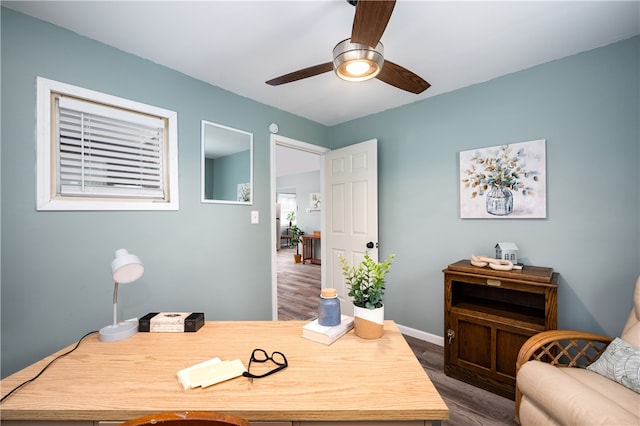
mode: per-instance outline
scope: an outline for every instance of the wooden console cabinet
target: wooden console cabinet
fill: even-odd
[[[444,271],[444,298],[445,374],[511,399],[515,399],[515,365],[518,352],[522,344],[531,336],[542,331],[557,328],[557,288],[559,275],[550,268],[524,266],[522,270],[502,271],[472,266],[469,260],[462,260],[448,266]]]

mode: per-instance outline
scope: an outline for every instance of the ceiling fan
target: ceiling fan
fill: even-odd
[[[400,89],[417,94],[429,88],[430,84],[414,73],[403,67],[384,59],[384,48],[380,40],[390,19],[396,0],[346,0],[356,8],[352,29],[351,38],[342,41],[333,48],[333,61],[309,67],[286,74],[267,81],[266,84],[275,86],[315,76],[326,72],[333,71],[342,79],[349,81],[363,81],[375,78]]]

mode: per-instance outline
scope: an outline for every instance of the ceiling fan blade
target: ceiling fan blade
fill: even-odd
[[[387,60],[385,60],[382,69],[376,78],[386,83],[403,90],[417,94],[421,93],[431,86],[429,83],[414,73],[405,68]]]
[[[321,64],[309,67],[299,70],[274,78],[265,82],[267,84],[274,86],[292,82],[303,79],[315,76],[329,71],[333,71],[333,62],[329,62],[327,63]]]
[[[351,42],[363,44],[372,47],[377,46],[385,30],[390,18],[395,5],[395,0],[358,0],[353,23],[351,38]]]

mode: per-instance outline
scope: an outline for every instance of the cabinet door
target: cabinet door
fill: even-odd
[[[495,370],[496,374],[506,379],[507,382],[515,386],[516,371],[515,370],[518,352],[527,339],[539,331],[501,324],[497,324],[495,328],[496,339],[495,350]]]
[[[510,386],[515,386],[515,365],[518,352],[523,343],[531,336],[538,332],[536,329],[516,326],[504,321],[486,318],[485,316],[459,312],[453,310],[451,314],[451,325],[456,335],[451,344],[451,363],[470,372],[475,373],[480,376],[490,377],[494,380],[505,383]]]
[[[490,372],[492,368],[492,329],[495,324],[489,321],[484,321],[476,317],[452,312],[451,315],[451,327],[455,334],[450,346],[450,359],[452,364],[462,368],[482,374],[486,374]]]

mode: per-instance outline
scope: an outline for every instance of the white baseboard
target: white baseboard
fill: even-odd
[[[419,330],[401,325],[400,324],[396,324],[401,333],[409,336],[415,338],[431,343],[441,346],[444,346],[444,338],[436,335]]]

